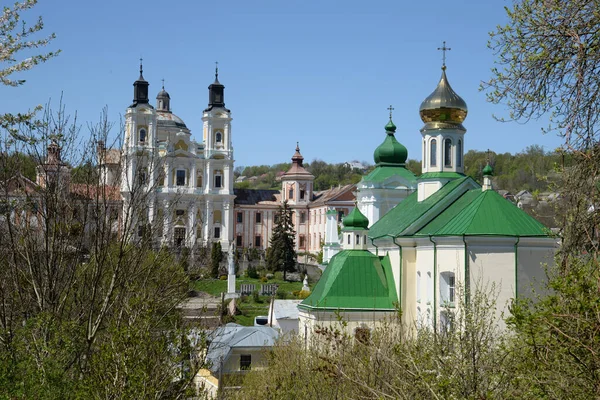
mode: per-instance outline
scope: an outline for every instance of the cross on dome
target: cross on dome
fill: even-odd
[[[450,51],[452,49],[446,46],[446,41],[443,41],[443,45],[442,47],[438,47],[437,50],[441,50],[443,55],[443,64],[442,69],[446,69],[446,51]]]
[[[389,116],[391,122],[392,119],[392,111],[395,109],[391,106],[393,105],[391,105],[386,109],[389,110]]]

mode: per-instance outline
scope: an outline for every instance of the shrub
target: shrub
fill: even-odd
[[[283,280],[283,272],[279,271],[278,271],[274,273],[274,278],[279,280]]]
[[[220,275],[220,278],[218,279],[222,280],[226,280],[228,279],[227,275]]]
[[[268,273],[265,275],[267,279],[272,279],[274,278],[274,274],[270,273]]]
[[[252,293],[253,299],[255,303],[260,303],[262,302],[260,298],[259,293],[257,290],[254,290]]]
[[[298,292],[297,297],[299,299],[305,299],[309,296],[311,292],[309,291],[302,290]]]
[[[249,266],[246,271],[246,277],[253,279],[257,279],[259,276],[257,271],[255,267],[251,266]]]
[[[260,278],[261,282],[264,282],[262,283],[268,282],[268,278],[265,276],[264,276]]]
[[[279,289],[278,289],[276,293],[276,297],[279,299],[286,299],[287,297],[287,292],[283,290]]]

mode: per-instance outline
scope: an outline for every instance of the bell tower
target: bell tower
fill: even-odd
[[[444,41],[443,47],[439,48],[443,53],[442,75],[436,88],[422,103],[419,110],[420,116],[425,125],[421,128],[423,153],[422,168],[423,174],[419,177],[418,190],[418,200],[422,201],[438,190],[450,180],[464,176],[464,137],[466,130],[462,124],[468,113],[466,102],[452,89],[446,75],[445,54],[449,49]]]

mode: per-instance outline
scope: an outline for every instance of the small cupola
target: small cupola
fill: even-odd
[[[390,111],[390,118],[388,123],[385,127],[386,137],[381,145],[378,146],[374,152],[374,160],[377,166],[404,166],[408,156],[408,152],[405,146],[404,146],[396,140],[395,135],[396,127],[392,120],[391,113]]]
[[[482,191],[491,190],[493,189],[492,179],[493,173],[493,169],[489,163],[489,161],[486,166],[487,167],[484,167],[482,172],[483,176],[483,180]]]
[[[208,87],[209,91],[209,99],[208,108],[204,111],[211,111],[214,107],[225,108],[224,95],[224,85],[221,84],[218,79],[218,62],[215,71],[215,81]]]
[[[369,221],[367,217],[363,215],[355,204],[354,209],[343,220],[343,226],[342,230],[343,236],[343,241],[342,245],[344,250],[366,250],[367,246],[367,236]]]
[[[149,104],[148,91],[149,83],[144,79],[143,74],[143,68],[142,59],[140,59],[140,75],[138,79],[133,83],[134,89],[134,96],[133,103],[130,107],[134,107],[140,104]]]
[[[169,93],[165,90],[164,85],[164,80],[163,78],[162,84],[162,88],[160,92],[158,94],[156,98],[157,102],[156,107],[158,111],[169,112],[171,111],[170,106],[170,97]]]

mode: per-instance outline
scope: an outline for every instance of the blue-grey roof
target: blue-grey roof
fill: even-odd
[[[210,342],[207,354],[206,360],[212,372],[218,372],[221,361],[225,362],[233,348],[255,348],[272,347],[279,336],[279,332],[275,329],[267,326],[243,326],[234,323],[230,323],[218,328],[209,334],[208,340]]]

